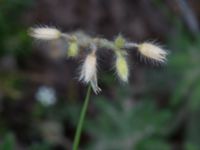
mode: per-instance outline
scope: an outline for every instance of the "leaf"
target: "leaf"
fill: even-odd
[[[13,134],[9,133],[5,136],[5,137],[1,146],[1,150],[15,150],[15,139]]]
[[[38,144],[33,144],[30,148],[30,150],[51,150],[50,145],[46,143],[36,143]]]
[[[189,100],[191,102],[189,102],[191,110],[198,110],[200,106],[200,83],[198,82],[197,81],[197,85],[194,89],[193,91],[192,89],[192,93]]]

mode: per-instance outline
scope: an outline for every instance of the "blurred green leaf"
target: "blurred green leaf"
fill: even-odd
[[[196,145],[192,143],[188,143],[190,142],[186,143],[185,149],[188,150],[199,150],[199,147]]]
[[[108,99],[103,98],[95,99],[95,105],[99,113],[93,120],[88,120],[87,123],[86,130],[90,133],[93,138],[92,146],[89,146],[89,149],[94,150],[92,149],[98,150],[102,149],[107,150],[119,150],[124,149],[129,150],[136,149],[137,145],[141,142],[155,138],[158,134],[160,137],[156,140],[158,140],[157,147],[161,147],[162,143],[161,142],[159,146],[159,142],[162,138],[164,142],[164,140],[166,127],[167,123],[171,117],[171,113],[167,110],[162,111],[157,109],[153,101],[144,101],[140,103],[133,105],[131,101],[125,101],[119,100],[111,103]],[[166,146],[166,149],[170,146]],[[153,150],[153,145],[151,149]],[[164,144],[167,145],[169,144]]]
[[[52,150],[52,149],[49,144],[45,143],[37,143],[39,144],[34,144],[28,149],[31,150]]]
[[[5,137],[3,141],[3,142],[0,147],[1,147],[1,150],[15,150],[15,139],[13,134],[9,133],[5,136]]]
[[[148,139],[143,141],[138,144],[136,149],[139,150],[171,150],[171,148],[168,143],[164,140],[157,138],[151,138],[153,139]]]
[[[199,83],[198,81],[196,86],[192,91],[189,101],[191,101],[190,104],[191,111],[192,110],[198,110],[200,107],[200,81]]]

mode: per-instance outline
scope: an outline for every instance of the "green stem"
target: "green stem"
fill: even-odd
[[[73,150],[78,150],[78,148],[80,140],[81,133],[83,125],[84,120],[86,113],[89,102],[89,100],[91,92],[91,86],[89,85],[88,87],[86,96],[84,102],[81,112],[78,124],[76,131],[75,137],[73,145]]]

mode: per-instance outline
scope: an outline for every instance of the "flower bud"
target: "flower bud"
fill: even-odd
[[[114,42],[115,46],[119,49],[123,48],[125,44],[125,40],[120,34],[115,40]]]
[[[52,40],[59,39],[61,37],[61,33],[58,29],[54,28],[46,27],[40,27],[36,28],[30,28],[29,33],[29,35],[33,37],[34,38],[41,40]]]
[[[76,41],[71,42],[69,43],[69,47],[67,53],[68,57],[76,57],[78,54],[78,49],[79,51],[78,46],[78,45]]]
[[[117,55],[116,62],[116,70],[119,77],[122,81],[127,82],[128,82],[129,70],[126,58],[125,57],[121,55]]]
[[[143,44],[138,44],[138,50],[141,54],[147,58],[149,58],[159,62],[164,63],[166,60],[167,52],[158,46],[150,43],[141,43]]]

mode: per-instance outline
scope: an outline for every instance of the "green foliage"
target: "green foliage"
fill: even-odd
[[[21,87],[23,78],[21,77],[17,74],[11,73],[13,74],[7,73],[1,73],[0,76],[0,82],[1,92],[8,97],[14,99],[18,99],[22,96],[22,92],[21,91],[23,87]]]
[[[51,150],[52,149],[49,144],[45,143],[40,143],[36,144],[33,144],[32,147],[31,145],[29,149],[32,150]]]
[[[200,98],[200,73],[199,69],[200,63],[200,56],[199,51],[200,47],[199,40],[200,42],[200,37],[193,37],[185,31],[183,27],[179,29],[179,33],[170,40],[171,47],[175,50],[171,56],[169,66],[169,70],[173,76],[172,76],[165,81],[168,82],[173,81],[173,83],[169,89],[171,89],[171,100],[170,104],[177,112],[175,118],[186,118],[187,116],[186,131],[184,145],[186,150],[195,150],[200,149],[200,143],[199,145],[200,138],[199,134],[200,130],[199,126],[200,126],[199,118]],[[184,111],[184,117],[179,116],[181,115],[180,111]]]
[[[29,53],[30,41],[27,35],[27,32],[25,28],[20,22],[22,12],[26,9],[32,4],[32,0],[25,0],[27,1],[21,0],[2,0],[4,1],[0,1],[0,36],[0,56],[7,54],[22,55]]]
[[[8,133],[8,134],[5,135],[3,142],[0,146],[0,149],[3,150],[14,150],[15,148],[15,139],[13,134]]]
[[[170,118],[171,114],[167,109],[162,111],[157,109],[152,101],[145,101],[134,105],[131,101],[121,101],[123,100],[113,102],[109,102],[109,100],[104,98],[100,98],[95,100],[95,105],[97,108],[99,113],[95,117],[95,119],[89,120],[87,125],[86,130],[91,134],[93,141],[91,146],[89,146],[91,150],[93,149],[98,150],[98,149],[109,150],[123,150],[121,149],[130,150],[135,149],[140,150],[159,149],[161,146],[163,150],[166,150],[170,149],[169,145],[166,141],[165,132],[168,122]]]
[[[157,138],[153,139],[155,138],[150,138],[146,140],[144,140],[138,144],[137,149],[138,150],[171,150],[171,148],[169,144],[169,142],[168,144],[165,140]]]
[[[176,78],[171,80],[176,80],[175,83],[177,83],[176,86],[172,92],[172,99],[171,104],[174,106],[180,105],[183,101],[184,99],[186,104],[187,103],[190,109],[194,109],[199,107],[200,105],[200,96],[198,90],[199,92],[200,78],[199,80],[200,73],[199,69],[200,61],[199,49],[200,49],[199,39],[194,40],[190,38],[190,36],[183,32],[178,33],[178,37],[174,37],[175,39],[179,39],[179,41],[176,41],[176,44],[173,44],[174,39],[171,40],[174,47],[173,49],[174,49],[178,50],[174,52],[170,59],[169,69]],[[183,38],[179,38],[179,36],[181,37]]]
[[[197,110],[194,112],[195,111],[191,112],[190,111],[190,116],[189,120],[187,124],[186,139],[185,145],[184,145],[186,150],[195,150],[200,149],[200,142],[199,144],[200,137],[199,133],[200,129],[200,123],[199,119],[200,115],[200,111],[199,108],[197,112]]]

